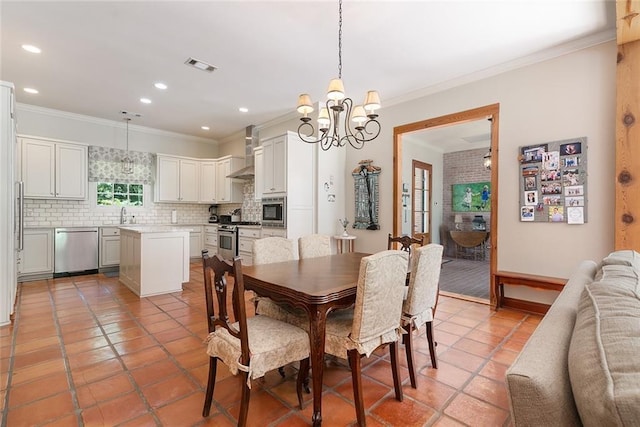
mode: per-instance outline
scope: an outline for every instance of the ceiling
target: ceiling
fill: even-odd
[[[260,125],[294,115],[298,94],[308,92],[314,101],[323,100],[329,80],[337,76],[337,50],[338,12],[337,1],[104,1],[2,1],[0,5],[0,79],[16,83],[17,102],[113,120],[121,120],[122,109],[142,114],[132,124],[218,140],[238,132],[250,124]],[[347,94],[360,104],[367,90],[377,89],[382,99],[381,121],[384,126],[384,106],[425,95],[431,91],[469,79],[469,75],[485,75],[615,38],[615,2],[594,0],[462,1],[367,1],[345,0],[343,7],[343,78]],[[211,74],[183,64],[190,56],[219,67]],[[35,55],[20,48],[24,43],[38,46],[43,52]],[[169,85],[164,92],[153,87],[159,81]],[[37,96],[23,92],[23,87],[37,88]],[[141,104],[140,97],[150,98],[152,104]],[[238,107],[247,107],[248,113],[239,112]]]

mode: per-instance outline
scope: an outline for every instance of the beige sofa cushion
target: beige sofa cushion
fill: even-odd
[[[585,426],[640,426],[640,291],[638,254],[630,250],[622,254],[616,253],[604,259],[600,275],[602,280],[586,286],[581,297],[569,351],[569,372],[574,398],[582,421]]]
[[[515,426],[580,426],[581,422],[574,401],[568,371],[567,355],[579,300],[585,285],[591,283],[596,272],[596,263],[592,261],[583,261],[571,277],[523,349],[506,374],[507,385],[513,422]]]

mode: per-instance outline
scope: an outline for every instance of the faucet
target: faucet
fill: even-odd
[[[126,208],[124,205],[121,209],[120,216],[120,224],[126,224],[127,220],[126,216],[127,214]]]

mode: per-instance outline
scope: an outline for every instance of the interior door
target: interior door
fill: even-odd
[[[432,192],[432,165],[413,159],[412,164],[413,171],[412,178],[412,191],[413,195],[412,200],[412,234],[414,238],[419,238],[425,236],[424,242],[431,243],[431,214]]]

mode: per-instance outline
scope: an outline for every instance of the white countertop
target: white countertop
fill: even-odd
[[[188,226],[181,226],[159,225],[126,225],[117,227],[123,230],[130,231],[138,233],[156,233],[179,232],[190,232],[194,230],[188,228]]]

